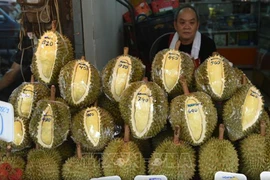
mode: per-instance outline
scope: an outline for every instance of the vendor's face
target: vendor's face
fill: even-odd
[[[185,43],[184,42],[188,43],[192,43],[195,37],[196,31],[197,31],[199,27],[199,23],[195,13],[192,9],[188,8],[184,8],[186,9],[182,9],[179,13],[177,19],[174,23],[175,30],[177,31],[180,38],[181,43]]]

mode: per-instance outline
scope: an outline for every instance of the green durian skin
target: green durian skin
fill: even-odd
[[[23,171],[24,171],[26,164],[25,160],[22,157],[15,155],[6,156],[2,155],[0,159],[0,164],[5,163],[6,163],[10,164],[13,169],[18,168],[22,170]]]
[[[165,49],[160,51],[156,54],[152,64],[152,68],[151,75],[153,82],[155,82],[166,91],[164,84],[164,80],[162,78],[163,68],[163,64],[162,60],[166,57],[163,56],[171,49]],[[193,86],[194,82],[194,72],[195,68],[194,64],[192,60],[186,53],[180,52],[181,57],[182,61],[181,66],[181,75],[184,75],[186,79],[187,84],[190,90]],[[180,80],[180,77],[178,81],[178,82],[170,92],[167,92],[171,98],[176,97],[176,96],[184,93],[182,87]]]
[[[99,107],[97,107],[97,111],[99,112],[100,116],[100,137],[99,142],[96,146],[88,139],[87,134],[84,127],[84,115],[88,108],[86,108],[77,113],[72,119],[71,131],[73,140],[77,143],[79,143],[85,148],[88,150],[95,151],[99,151],[103,150],[108,143],[113,139],[114,133],[114,125],[113,118],[108,111],[105,110]]]
[[[30,121],[29,128],[30,135],[33,140],[35,143],[40,145],[40,148],[46,148],[48,147],[43,147],[38,141],[38,127],[40,120],[41,122],[42,115],[47,106],[51,106],[51,107],[53,111],[54,123],[53,128],[54,126],[54,134],[53,143],[51,147],[51,148],[55,148],[62,144],[67,138],[68,134],[70,130],[71,121],[71,117],[69,107],[65,104],[61,102],[57,101],[45,100],[40,100],[37,105],[37,106],[34,111],[33,115]]]
[[[113,80],[113,71],[116,64],[118,58],[122,56],[118,56],[118,57],[111,59],[102,70],[102,83],[103,91],[111,101],[117,101],[113,96],[112,91],[111,93],[111,88]],[[129,55],[127,55],[131,60],[131,68],[130,77],[127,83],[129,84],[133,82],[140,81],[142,80],[145,74],[145,67],[140,59],[137,58]]]
[[[112,176],[116,175],[120,176],[122,180],[127,180],[134,179],[137,175],[141,174],[145,174],[145,161],[138,147],[133,141],[125,142],[122,140],[124,139],[116,138],[108,144],[108,145],[105,149],[102,155],[102,168],[105,176]],[[122,162],[123,164],[120,163]]]
[[[167,128],[163,130],[162,131],[152,138],[151,139],[151,143],[154,150],[165,140],[168,139],[173,140],[174,132],[172,129],[173,128]]]
[[[123,118],[126,124],[128,124],[131,130],[132,135],[136,138],[143,139],[147,139],[152,137],[158,134],[166,124],[167,123],[168,109],[168,100],[167,96],[162,88],[155,83],[153,82],[145,82],[141,81],[139,82],[135,82],[130,84],[128,88],[123,92],[121,97],[120,99],[119,106],[122,118]],[[146,133],[141,137],[137,137],[136,133],[132,127],[133,127],[131,120],[131,110],[133,106],[132,104],[132,100],[134,97],[136,90],[142,86],[145,85],[150,89],[152,93],[153,103],[153,110],[152,112],[153,120],[152,124],[147,133]]]
[[[61,68],[70,61],[74,59],[74,55],[72,45],[69,39],[66,37],[57,32],[55,32],[57,37],[58,42],[57,40],[58,47],[56,55],[56,59],[55,64],[52,71],[52,76],[49,82],[44,82],[46,81],[42,80],[39,74],[37,63],[37,58],[35,53],[32,60],[31,70],[35,78],[36,79],[40,82],[44,83],[48,85],[57,85],[58,81],[58,78]],[[38,43],[41,44],[41,42]]]
[[[225,81],[223,94],[220,97],[214,93],[210,85],[209,86],[209,82],[207,70],[207,63],[210,57],[202,63],[197,69],[195,72],[195,79],[196,87],[198,91],[202,91],[210,95],[213,100],[216,101],[223,101],[229,99],[236,91],[239,86],[236,72],[234,70],[225,59],[223,56],[224,70],[224,81]]]
[[[270,156],[269,145],[267,144],[266,137],[259,134],[251,134],[240,142],[240,165],[241,169],[240,172],[246,175],[248,179],[255,180],[261,179],[260,178],[260,176],[261,172],[270,170],[268,168],[270,161]]]
[[[201,146],[199,152],[199,164],[198,162],[199,173],[201,180],[207,180],[214,179],[215,173],[218,171],[222,171],[235,173],[238,172],[239,162],[238,156],[237,152],[231,142],[227,140],[223,140],[214,138],[211,138],[211,139]]]
[[[148,164],[149,174],[152,175],[160,174],[165,175],[168,179],[173,180],[191,180],[195,173],[196,161],[196,159],[195,150],[190,146],[184,143],[176,144],[171,140],[167,139],[161,143],[152,154]]]
[[[75,157],[73,157],[69,158],[65,163],[62,168],[62,176],[64,180],[72,180],[76,179],[83,180],[88,180],[92,178],[97,178],[102,176],[101,165],[98,159],[92,155],[86,155],[81,158]]]
[[[180,139],[189,143],[194,146],[197,146],[202,144],[212,136],[213,132],[215,129],[217,122],[217,111],[212,101],[210,96],[203,92],[193,92],[195,93],[191,93],[188,95],[181,95],[176,97],[171,101],[170,108],[170,122],[174,130],[175,126],[179,126],[181,130],[180,133]],[[194,141],[191,137],[186,118],[185,120],[186,114],[185,116],[186,111],[185,102],[189,97],[195,97],[201,104],[203,112],[205,116],[206,126],[205,137],[203,141],[199,142]]]
[[[241,116],[241,111],[242,105],[243,105],[247,94],[249,90],[253,85],[249,84],[245,84],[247,85],[242,86],[229,100],[225,102],[223,109],[222,118],[228,134],[228,136],[231,141],[235,141],[241,139],[250,134],[255,130],[258,125],[260,117],[262,116],[263,108],[262,106],[262,112],[261,110],[260,115],[257,120],[256,123],[244,131],[242,129]]]
[[[59,153],[57,151],[49,149],[50,150],[44,149],[32,149],[29,153],[27,159],[27,164],[25,169],[24,178],[22,179],[29,180],[46,180],[50,179],[55,180],[60,180],[61,178],[60,172],[61,168],[61,157]]]
[[[91,64],[85,60],[73,60],[69,62],[61,69],[59,76],[59,87],[61,96],[69,105],[73,107],[80,108],[88,106],[94,103],[98,98],[101,93],[102,88],[101,83],[101,79],[98,70]],[[72,100],[72,91],[71,91],[73,86],[72,81],[72,79],[74,71],[74,67],[78,61],[85,62],[85,64],[89,64],[90,68],[91,75],[90,86],[87,94],[83,101],[77,103]]]
[[[13,91],[9,98],[9,104],[10,102],[13,106],[14,110],[14,115],[17,116],[27,119],[29,121],[31,117],[33,111],[35,107],[37,102],[43,98],[47,96],[49,96],[49,92],[50,92],[48,88],[45,84],[39,83],[38,82],[28,83],[24,82]],[[18,110],[18,105],[20,97],[19,97],[22,92],[23,88],[29,84],[34,86],[34,93],[32,105],[32,110],[28,116],[25,115],[20,113]]]

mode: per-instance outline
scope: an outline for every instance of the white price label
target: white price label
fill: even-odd
[[[243,174],[236,173],[224,172],[220,171],[216,173],[215,176],[215,180],[247,180],[247,177]]]
[[[118,176],[107,176],[107,177],[93,178],[90,179],[92,180],[120,180],[122,179]]]
[[[14,140],[14,112],[12,104],[6,102],[0,101],[0,139],[7,142],[10,142]]]
[[[134,180],[167,180],[167,177],[163,175],[140,175],[136,176]]]
[[[263,180],[269,180],[270,178],[270,172],[269,171],[265,171],[260,174],[260,179]]]

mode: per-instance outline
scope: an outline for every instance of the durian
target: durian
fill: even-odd
[[[59,77],[59,86],[61,97],[66,100],[69,105],[75,107],[85,107],[90,105],[97,100],[101,92],[101,79],[98,70],[91,64],[83,58],[82,59],[70,61],[61,69]]]
[[[22,157],[15,155],[11,152],[12,147],[11,146],[7,146],[6,148],[7,150],[6,154],[1,154],[0,159],[0,164],[5,163],[6,163],[10,164],[13,169],[18,168],[22,170],[26,169],[25,168],[26,163],[24,159]]]
[[[141,60],[132,56],[128,55],[128,49],[126,46],[124,49],[124,54],[115,58],[110,60],[103,69],[102,72],[102,78],[103,90],[106,95],[113,101],[115,101],[119,102],[122,93],[128,86],[131,82],[134,82],[142,80],[144,76],[145,71],[145,67],[142,63]]]
[[[125,123],[129,125],[133,136],[140,139],[146,139],[154,136],[158,134],[162,129],[165,125],[167,121],[168,109],[168,102],[167,97],[164,90],[155,83],[151,82],[137,81],[139,82],[134,82],[130,84],[128,88],[123,92],[119,102],[119,106],[122,118],[124,119]]]
[[[163,141],[167,139],[172,140],[173,140],[174,131],[173,131],[171,127],[166,127],[166,128],[162,130],[162,131],[152,138],[151,137],[151,142],[153,149],[156,149]]]
[[[213,100],[217,101],[221,101],[229,99],[236,91],[238,87],[238,81],[236,71],[233,69],[225,58],[219,55],[213,55],[215,56],[211,56],[200,65],[195,72],[195,76],[196,86],[198,91],[202,91],[210,95]]]

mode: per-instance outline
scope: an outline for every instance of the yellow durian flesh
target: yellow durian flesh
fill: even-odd
[[[18,97],[18,105],[17,109],[19,116],[27,118],[29,118],[31,114],[33,102],[34,100],[34,85],[32,84],[26,84],[28,85],[24,86],[21,92]]]
[[[19,118],[16,118],[14,122],[14,138],[13,143],[17,146],[21,145],[22,141],[23,142],[25,134],[25,130],[23,121]]]

